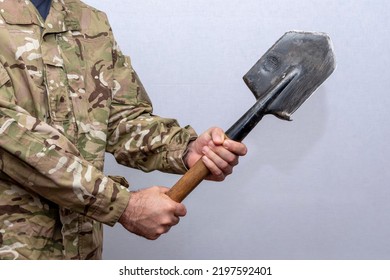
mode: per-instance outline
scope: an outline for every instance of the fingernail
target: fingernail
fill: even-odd
[[[227,149],[228,149],[230,145],[230,141],[229,140],[225,140],[223,143],[223,147]]]
[[[219,135],[215,135],[212,139],[212,143],[213,142],[219,143],[220,141],[220,136]]]

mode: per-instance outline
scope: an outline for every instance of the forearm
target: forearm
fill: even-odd
[[[17,110],[8,109],[3,106],[0,111],[0,141],[2,166],[1,171],[22,186],[61,206],[90,217],[98,221],[112,225],[118,220],[127,204],[129,193],[124,187],[107,177],[103,173],[81,157],[76,147],[65,137],[51,126]]]
[[[115,67],[114,76],[116,86],[113,91],[113,99],[110,108],[110,116],[108,126],[108,142],[106,150],[114,155],[118,162],[124,165],[146,171],[158,170],[173,173],[182,173],[186,171],[186,167],[182,159],[189,142],[195,139],[197,135],[191,127],[180,127],[176,120],[158,117],[152,113],[152,105],[148,96],[140,80],[131,65],[130,58],[119,53]]]
[[[118,162],[121,164],[146,171],[158,170],[171,173],[182,173],[186,171],[186,167],[183,161],[183,157],[190,141],[194,140],[197,136],[194,130],[190,127],[181,128],[175,120],[143,115],[133,121],[127,122],[122,122],[117,128],[113,138],[110,139],[107,151],[113,153]]]

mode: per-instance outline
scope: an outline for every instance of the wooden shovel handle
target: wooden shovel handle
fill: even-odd
[[[177,182],[166,194],[173,200],[177,202],[181,202],[198,186],[200,182],[205,179],[210,172],[201,159],[199,159],[195,164],[195,165],[190,168]]]

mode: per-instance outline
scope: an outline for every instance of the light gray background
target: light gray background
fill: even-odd
[[[182,125],[191,124],[199,133],[213,125],[227,128],[254,103],[254,98],[241,79],[246,72],[275,41],[288,30],[322,31],[329,33],[333,40],[338,64],[337,70],[325,83],[293,116],[294,122],[284,122],[271,116],[265,118],[245,140],[250,152],[236,169],[234,174],[223,183],[204,182],[185,202],[189,213],[179,225],[157,241],[148,241],[128,233],[119,224],[113,228],[106,227],[104,259],[390,259],[390,196],[388,164],[390,155],[388,110],[390,106],[389,90],[390,2],[385,0],[322,0],[190,0],[134,0],[124,1],[86,0],[90,4],[107,12],[121,50],[132,57],[132,62],[154,103],[156,114],[177,118]],[[135,189],[156,185],[171,186],[179,177],[157,172],[146,174],[117,165],[112,156],[107,156],[105,173],[124,175]]]

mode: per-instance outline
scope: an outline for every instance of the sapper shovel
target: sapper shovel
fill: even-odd
[[[321,33],[291,31],[284,34],[260,59],[243,78],[245,82],[257,99],[256,103],[232,126],[226,132],[227,138],[241,142],[266,114],[272,114],[283,120],[291,120],[291,116],[332,73],[336,65],[331,40],[327,34]],[[183,201],[209,173],[202,160],[198,160],[166,194],[177,203]]]

